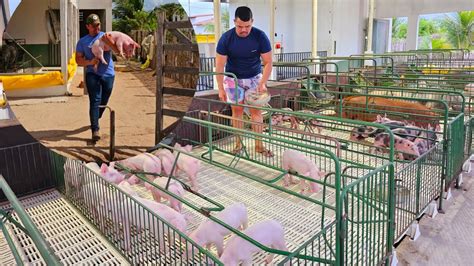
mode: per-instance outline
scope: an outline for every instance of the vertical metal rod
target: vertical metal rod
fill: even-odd
[[[156,68],[155,72],[156,74],[156,103],[155,126],[155,146],[159,143],[162,137],[163,133],[163,84],[164,86],[163,78],[164,56],[164,44],[165,42],[164,37],[165,17],[163,12],[157,11],[157,26],[155,35],[155,39],[157,43],[156,56]]]

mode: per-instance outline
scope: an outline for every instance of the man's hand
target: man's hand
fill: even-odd
[[[267,90],[267,88],[265,84],[259,84],[257,88],[257,93],[261,94],[262,93],[266,92]]]
[[[226,93],[224,89],[219,89],[218,91],[219,95],[219,99],[224,102],[226,102],[227,99],[225,98],[227,98]]]
[[[99,63],[99,59],[95,57],[93,59],[89,60],[88,66],[89,65],[95,65]]]

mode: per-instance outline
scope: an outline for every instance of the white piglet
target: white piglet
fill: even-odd
[[[192,188],[197,191],[197,174],[200,168],[201,161],[197,159],[187,155],[183,153],[180,153],[177,162],[177,170],[181,170],[184,171],[187,175],[191,183]],[[176,143],[174,147],[177,151],[181,151],[190,153],[192,151],[192,147],[191,145],[187,145],[183,147],[178,143]]]
[[[288,251],[286,244],[284,234],[284,230],[281,224],[274,220],[267,220],[253,225],[246,229],[243,233],[258,242],[268,247],[284,251]],[[237,266],[241,261],[243,265],[252,265],[252,254],[261,250],[261,249],[240,237],[235,235],[228,241],[220,259],[223,264],[227,266]],[[266,259],[267,264],[271,263],[273,259],[273,254],[269,254]]]
[[[294,171],[303,176],[318,180],[322,177],[324,177],[324,173],[320,171],[316,164],[302,153],[294,150],[284,150],[282,157],[282,166],[284,170],[289,171]],[[319,191],[319,187],[317,183],[309,181],[310,192],[314,193]],[[291,183],[294,183],[292,175],[289,172],[284,179],[284,185],[287,186]],[[306,181],[301,178],[300,183],[301,193],[304,193],[306,186]]]
[[[141,46],[137,43],[129,36],[128,35],[118,31],[111,31],[106,33],[108,38],[110,38],[117,48],[120,54],[123,58],[130,58],[134,56],[135,54],[135,49],[140,47]]]
[[[152,173],[161,174],[161,162],[159,158],[154,155],[150,153],[144,153],[116,162],[133,170],[142,171]],[[150,174],[146,176],[148,180],[152,181],[156,176]],[[136,183],[136,180],[131,180],[130,183]]]
[[[182,203],[178,200],[157,188],[156,188],[149,184],[145,182],[145,187],[151,192],[155,201],[161,202],[161,198],[168,199],[170,203],[170,207],[179,212],[183,211],[182,210]],[[181,197],[183,197],[185,193],[184,189],[180,183],[174,180],[171,180],[167,190]],[[158,178],[154,179],[153,183],[160,187],[165,188],[169,178]]]
[[[142,208],[138,208],[138,204],[133,204],[131,208],[135,210],[135,212],[132,216],[134,219],[134,225],[142,229],[148,229],[153,232],[155,238],[159,239],[160,245],[160,250],[164,251],[165,244],[164,239],[164,235],[168,235],[168,240],[173,246],[175,240],[174,238],[175,234],[169,229],[167,225],[163,224],[156,219],[149,219],[152,217],[145,212],[144,212]],[[146,199],[139,197],[133,197],[158,216],[170,224],[175,227],[180,231],[186,234],[187,222],[184,215],[165,205],[157,202],[153,200]],[[136,223],[138,219],[141,223]],[[150,221],[154,221],[151,226]]]
[[[222,256],[224,237],[231,233],[230,230],[209,219],[207,219],[198,226],[194,231],[189,234],[189,237],[199,245],[204,246],[209,248],[211,244],[215,245],[218,252],[218,256]],[[236,203],[227,207],[222,211],[218,213],[215,217],[223,222],[236,229],[240,229],[245,230],[248,225],[248,214],[246,206],[242,203]],[[193,253],[191,245],[187,251],[188,258],[192,257]],[[194,254],[197,254],[197,249],[194,249]]]
[[[162,171],[168,176],[170,176],[172,168],[176,158],[175,157],[171,151],[167,149],[159,149],[153,154],[156,156],[161,160],[162,167]]]
[[[124,180],[125,179],[125,175],[121,173],[114,168],[114,164],[112,161],[108,167],[104,162],[102,165],[101,165],[99,174],[108,182],[116,184],[118,184]]]

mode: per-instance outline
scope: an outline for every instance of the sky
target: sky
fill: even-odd
[[[21,1],[22,0],[9,0],[10,16],[12,16],[14,12],[14,11],[17,7]]]

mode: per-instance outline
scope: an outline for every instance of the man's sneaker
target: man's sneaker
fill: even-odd
[[[97,130],[98,131],[93,131],[92,134],[92,139],[93,141],[97,141],[101,138],[100,135],[99,131]]]

